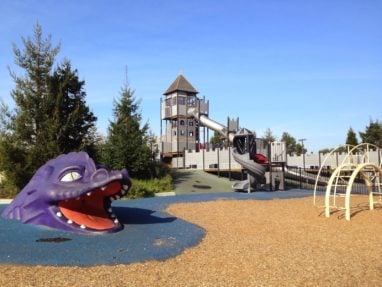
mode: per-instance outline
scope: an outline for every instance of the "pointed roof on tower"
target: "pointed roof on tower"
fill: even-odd
[[[182,91],[186,92],[193,93],[197,94],[198,92],[187,80],[181,73],[165,92],[164,95],[167,95],[173,92],[178,91]]]

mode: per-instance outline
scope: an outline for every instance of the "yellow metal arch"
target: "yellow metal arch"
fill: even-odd
[[[368,169],[370,172],[372,168],[374,170],[373,171],[378,173],[379,178],[379,182],[380,182],[380,178],[382,175],[382,170],[380,166],[373,163],[363,163],[365,164],[360,164],[353,172],[351,176],[346,190],[345,201],[345,216],[346,220],[350,221],[350,196],[353,184],[355,179],[360,172],[362,176],[365,181],[366,186],[367,186],[369,198],[369,208],[370,210],[374,209],[374,200],[373,196],[374,194],[372,188],[373,185],[363,173],[364,169]]]
[[[321,164],[320,168],[317,175],[314,188],[313,201],[313,205],[319,207],[316,203],[316,195],[317,191],[318,183],[320,180],[321,173],[323,169],[323,167],[325,167],[327,162],[335,153],[344,148],[347,150],[347,153],[355,147],[354,145],[344,144],[346,145],[341,145],[334,149],[329,152],[326,156]]]
[[[336,208],[335,203],[335,198],[337,190],[338,183],[338,179],[339,175],[342,171],[346,169],[347,170],[355,169],[356,167],[354,164],[350,163],[346,164],[343,164],[335,169],[330,178],[327,185],[325,195],[325,213],[326,217],[330,217],[330,210],[331,206]],[[330,197],[332,196],[331,193],[333,186],[334,188],[333,197],[334,203],[332,206],[330,203]],[[335,185],[334,183],[335,179],[336,181]]]
[[[320,179],[322,169],[325,165],[326,161],[335,153],[346,148],[347,152],[341,163],[333,172],[327,183],[325,193],[325,202],[324,206],[325,210],[325,216],[329,218],[331,208],[341,209],[345,209],[345,216],[346,220],[350,220],[350,197],[354,182],[358,175],[361,175],[367,187],[369,198],[369,208],[374,209],[374,195],[378,194],[382,197],[382,190],[381,186],[382,176],[382,150],[376,145],[367,143],[363,143],[356,146],[348,145],[343,145],[331,151],[324,160],[318,172],[314,189],[314,204],[316,207],[316,197],[317,185]],[[346,187],[345,193],[340,194],[345,197],[345,207],[338,207],[336,204],[337,193],[345,188]],[[374,150],[378,151],[378,163],[371,162],[370,155],[370,150]],[[377,187],[377,190],[373,190],[373,187]],[[332,203],[329,199],[333,199]]]

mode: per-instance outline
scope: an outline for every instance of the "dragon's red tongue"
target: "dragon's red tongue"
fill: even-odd
[[[121,184],[118,182],[112,182],[105,188],[101,189],[101,188],[94,190],[90,193],[83,195],[76,199],[72,199],[65,201],[59,202],[59,207],[62,214],[68,219],[81,226],[97,230],[104,230],[111,229],[115,227],[114,221],[109,218],[109,213],[105,210],[104,203],[104,198],[110,196],[117,193],[121,188]]]

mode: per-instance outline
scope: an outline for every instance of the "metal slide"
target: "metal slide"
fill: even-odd
[[[250,151],[243,149],[241,145],[247,145],[245,137],[249,135],[254,136],[249,130],[245,129],[241,129],[238,133],[229,131],[226,127],[218,123],[204,115],[199,114],[196,109],[190,109],[188,112],[189,115],[195,117],[203,125],[221,134],[222,136],[227,137],[228,133],[228,140],[233,144],[233,148],[232,153],[233,157],[242,167],[248,171],[249,179],[244,181],[235,182],[232,187],[236,190],[249,190],[251,186],[255,186],[256,183],[264,178],[266,168],[262,165],[256,162],[250,158]],[[244,141],[239,140],[244,138]]]

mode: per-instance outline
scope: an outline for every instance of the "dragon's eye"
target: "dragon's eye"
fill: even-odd
[[[82,178],[82,174],[80,172],[71,170],[73,171],[71,171],[66,172],[61,178],[60,181],[65,182],[70,182],[78,180]]]

